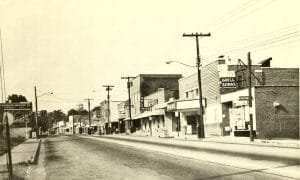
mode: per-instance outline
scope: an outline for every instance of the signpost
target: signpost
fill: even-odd
[[[9,177],[12,178],[13,176],[12,160],[11,153],[11,149],[10,134],[10,130],[9,125],[13,123],[13,116],[8,116],[8,112],[6,111],[31,111],[32,109],[32,103],[30,102],[28,103],[26,102],[22,103],[0,103],[0,109],[2,109],[4,113],[4,121],[6,124],[6,138],[7,146],[8,162],[7,166],[9,173]]]

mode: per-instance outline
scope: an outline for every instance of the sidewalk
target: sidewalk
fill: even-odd
[[[202,139],[201,140],[201,141],[210,142],[226,143],[231,144],[244,144],[262,146],[267,146],[280,147],[295,148],[299,148],[300,150],[300,140],[292,139],[255,139],[253,140],[255,141],[251,142],[249,137],[239,137],[225,136],[222,136],[218,137],[209,137]],[[179,138],[177,139],[190,140],[194,140],[199,141],[199,140],[196,135],[192,137],[183,138]]]
[[[40,140],[34,139],[29,139],[24,142],[13,148],[11,152],[12,152],[12,164],[28,163],[32,163],[32,160],[33,162],[35,157],[34,157],[38,147],[39,141]],[[5,154],[1,156],[0,157],[0,165],[1,167],[4,165],[6,166],[7,161],[6,157],[8,156]]]
[[[257,158],[261,158],[273,160],[282,160],[295,161],[300,162],[300,148],[294,147],[290,147],[285,144],[279,144],[274,145],[270,143],[266,143],[259,141],[251,142],[245,138],[239,139],[242,141],[235,142],[230,138],[226,139],[218,138],[208,138],[203,140],[189,139],[182,139],[149,137],[118,135],[106,135],[104,136],[98,136],[98,137],[118,140],[149,144],[165,146],[172,146],[176,148],[186,149],[216,153],[224,153],[228,155],[237,156],[244,156]]]
[[[182,135],[178,137],[176,136],[169,138],[165,138],[168,139],[181,140],[192,141],[196,141],[213,142],[229,144],[244,144],[262,146],[284,147],[291,148],[299,148],[300,150],[300,140],[292,139],[256,139],[255,138],[253,142],[251,142],[249,137],[240,137],[226,136],[222,136],[208,137],[201,139],[198,138],[197,135],[186,135],[182,136]],[[131,135],[119,134],[115,134],[115,136],[122,136],[141,137],[165,139],[162,137],[144,136],[132,134]]]

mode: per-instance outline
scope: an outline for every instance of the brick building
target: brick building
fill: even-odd
[[[253,112],[253,121],[254,131],[259,138],[275,137],[292,138],[299,138],[299,68],[270,68],[270,61],[257,64],[251,66],[252,72],[256,76],[251,79],[252,84],[253,108],[249,110],[248,101],[248,75],[247,66],[241,63],[233,65],[227,64],[225,60],[217,60],[207,65],[202,67],[201,74],[204,113],[203,118],[204,122],[205,136],[224,136],[228,135],[237,136],[249,136],[249,112]],[[199,110],[199,101],[198,78],[196,73],[192,75],[179,80],[179,99],[168,102],[167,109],[168,112],[176,112],[176,115],[180,120],[177,125],[180,136],[187,135],[196,135],[198,131],[197,126],[200,117]]]
[[[248,103],[240,97],[248,97],[248,90],[246,89],[248,85],[247,77],[247,73],[240,73],[240,79],[244,79],[242,85],[237,87],[236,91],[222,94],[221,99],[223,110],[223,121],[229,134],[236,136],[249,136],[249,111],[252,111],[253,115],[253,125],[255,134],[259,138],[299,138],[299,68],[279,68],[263,67],[254,70],[254,74],[258,79],[252,78],[253,83],[252,92],[253,99],[252,102],[252,109],[249,109]]]

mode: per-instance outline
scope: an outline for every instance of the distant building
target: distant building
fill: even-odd
[[[107,134],[108,133],[108,129],[111,128],[111,133],[119,133],[119,129],[120,129],[119,125],[118,108],[118,102],[116,102],[110,101],[109,106],[108,108],[108,102],[109,101],[105,100],[100,103],[100,125],[101,133]]]
[[[131,107],[132,123],[129,122],[128,114],[128,110],[126,104],[123,104],[124,110],[119,109],[119,112],[124,111],[126,115],[125,121],[126,126],[126,130],[133,132],[147,134],[146,132],[148,131],[148,135],[154,135],[154,127],[158,127],[162,129],[169,121],[166,120],[167,117],[165,113],[166,103],[170,98],[174,96],[174,92],[178,92],[178,80],[183,76],[179,74],[139,74],[136,78],[132,80],[132,86],[130,87],[131,95],[130,93],[131,101]],[[160,107],[158,106],[164,104],[165,107]],[[131,129],[128,128],[131,127]]]

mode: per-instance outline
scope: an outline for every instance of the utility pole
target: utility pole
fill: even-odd
[[[75,134],[75,131],[74,126],[75,128],[74,123],[74,114],[72,117],[73,121],[72,119],[73,129],[72,127],[73,131],[73,134]]]
[[[90,108],[90,100],[94,100],[92,99],[88,98],[83,100],[87,100],[88,102],[88,109],[89,123],[89,128],[91,128],[91,121]]]
[[[133,79],[136,77],[132,77],[128,76],[126,77],[121,77],[121,79],[127,79],[127,83],[128,95],[128,99],[129,115],[129,119],[128,128],[130,131],[131,133],[131,125],[132,121],[131,110],[131,97],[130,93],[131,95],[130,91],[131,83],[132,85],[131,79]]]
[[[250,128],[250,141],[254,141],[253,125],[253,121],[252,106],[252,80],[251,76],[252,78],[252,73],[251,68],[252,64],[250,52],[249,51],[247,55],[248,63],[248,82],[249,80],[248,85],[248,93],[249,97],[248,98],[249,112]]]
[[[239,70],[238,70],[235,72],[247,70],[248,76],[248,99],[249,113],[250,131],[250,141],[254,141],[253,119],[252,102],[253,97],[252,96],[252,76],[258,81],[260,85],[262,85],[264,84],[261,79],[260,79],[253,73],[251,69],[252,68],[252,64],[251,55],[249,51],[247,55],[248,65],[246,65],[240,58],[238,61],[243,67],[243,69]],[[272,57],[270,57],[264,60],[262,61],[268,61],[272,60]]]
[[[199,33],[185,34],[184,32],[183,37],[196,37],[196,45],[197,55],[197,59],[196,66],[197,64],[198,82],[199,95],[200,113],[200,117],[197,123],[198,129],[198,138],[205,138],[204,126],[203,115],[204,114],[203,111],[202,97],[202,93],[201,76],[201,69],[200,71],[201,63],[199,47],[199,37],[208,37],[212,35],[209,33],[205,34]]]
[[[114,86],[112,85],[103,85],[103,87],[105,87],[108,94],[107,95],[108,105],[107,103],[108,113],[108,134],[111,134],[111,129],[110,114],[110,96],[109,92],[111,91]]]
[[[35,85],[34,89],[35,95],[35,107],[36,113],[35,113],[36,127],[36,137],[38,140],[39,136],[38,121],[38,107],[37,94],[37,90]]]
[[[81,124],[81,112],[80,114],[81,110],[82,106],[83,108],[83,104],[79,104],[77,105],[79,109],[78,108],[79,116],[80,125],[79,128],[79,133],[81,134],[82,133]],[[74,120],[73,119],[73,121],[74,121]]]

